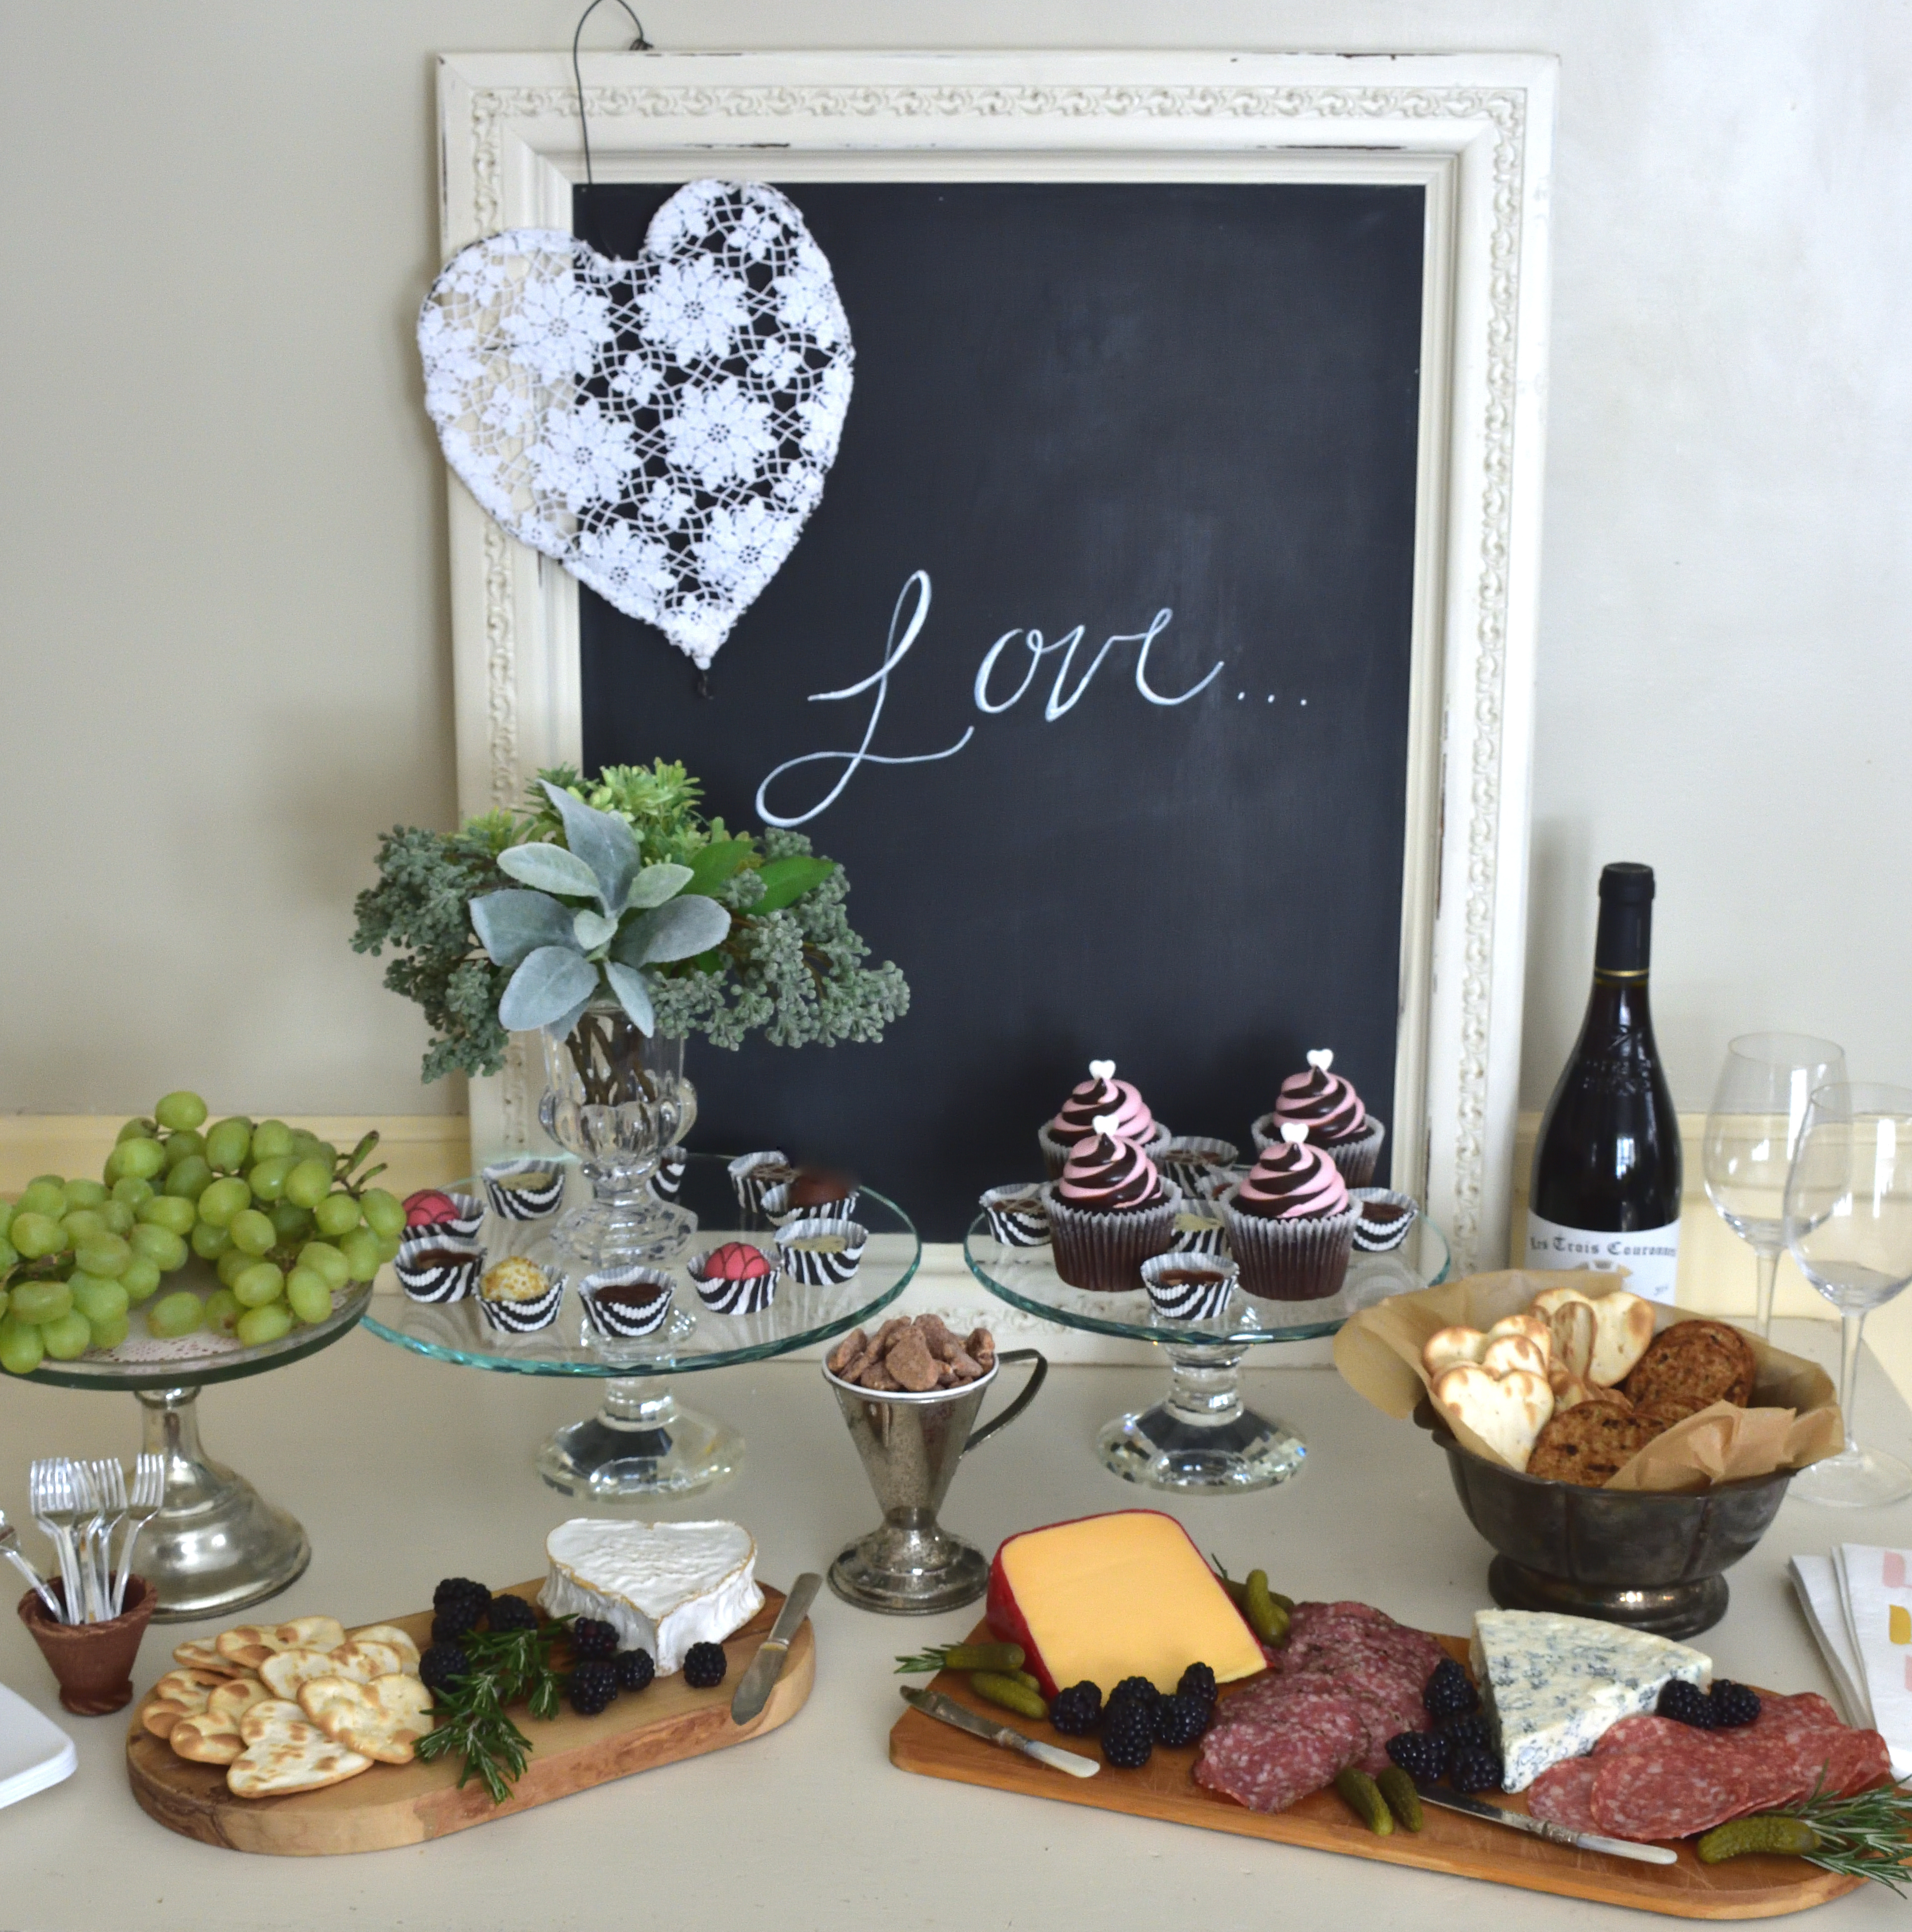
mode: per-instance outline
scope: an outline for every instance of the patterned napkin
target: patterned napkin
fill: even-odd
[[[1838,1545],[1830,1559],[1805,1557],[1791,1562],[1794,1585],[1853,1721],[1879,1730],[1887,1742],[1895,1776],[1912,1776],[1912,1552],[1854,1544]]]

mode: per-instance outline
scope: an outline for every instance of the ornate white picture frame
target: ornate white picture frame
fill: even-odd
[[[1340,56],[1203,53],[644,53],[587,55],[582,62],[594,172],[599,181],[890,179],[1414,182],[1427,190],[1427,232],[1412,673],[1397,1080],[1389,1118],[1400,1184],[1418,1187],[1463,1270],[1503,1258],[1515,1121],[1524,957],[1532,701],[1548,321],[1548,211],[1556,63],[1544,56]],[[509,538],[448,474],[459,801],[467,814],[517,800],[538,766],[581,757],[577,584],[561,569]],[[443,256],[508,227],[572,228],[571,187],[585,176],[577,94],[566,54],[444,56],[439,65]],[[473,1083],[471,1132],[479,1154],[538,1140],[533,1070],[517,1059],[497,1081]]]

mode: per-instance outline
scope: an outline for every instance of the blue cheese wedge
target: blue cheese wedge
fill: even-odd
[[[1504,1789],[1522,1790],[1549,1766],[1586,1753],[1611,1725],[1624,1716],[1652,1711],[1662,1687],[1679,1678],[1705,1688],[1711,1677],[1711,1659],[1692,1648],[1649,1634],[1562,1614],[1497,1610],[1476,1613],[1470,1656],[1487,1720],[1502,1758]]]
[[[753,1576],[758,1550],[752,1538],[740,1525],[725,1521],[648,1524],[627,1520],[584,1519],[569,1520],[552,1532],[547,1540],[548,1573],[539,1600],[554,1616],[574,1615],[599,1619],[616,1628],[621,1648],[642,1648],[651,1653],[660,1676],[677,1672],[692,1644],[722,1641],[751,1619],[765,1600]]]

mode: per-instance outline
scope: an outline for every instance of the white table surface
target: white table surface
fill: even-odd
[[[0,1928],[797,1928],[1400,1926],[1468,1928],[1511,1912],[1526,1930],[1641,1922],[1630,1912],[910,1776],[887,1762],[887,1732],[899,1710],[892,1654],[962,1634],[976,1611],[918,1621],[860,1613],[824,1592],[814,1610],[818,1669],[811,1702],[788,1726],[758,1742],[619,1782],[423,1846],[350,1857],[269,1861],[203,1846],[164,1831],[137,1809],[123,1773],[124,1714],[89,1720],[60,1713],[43,1660],[15,1618],[0,1619],[0,1677],[76,1736],[81,1768],[67,1783],[0,1814]],[[579,1508],[537,1481],[529,1456],[542,1433],[593,1406],[592,1384],[461,1370],[356,1334],[315,1359],[202,1396],[206,1445],[304,1520],[317,1550],[311,1570],[272,1609],[364,1622],[423,1606],[441,1575],[467,1574],[496,1586],[541,1574],[545,1533]],[[1259,1564],[1292,1596],[1361,1598],[1426,1628],[1463,1632],[1484,1594],[1489,1551],[1464,1520],[1441,1456],[1411,1424],[1388,1423],[1325,1370],[1255,1371],[1250,1399],[1301,1430],[1311,1458],[1296,1481],[1254,1497],[1196,1503],[1157,1498],[1105,1473],[1092,1454],[1094,1430],[1115,1412],[1154,1400],[1163,1378],[1144,1370],[1059,1367],[1027,1416],[974,1455],[959,1474],[944,1520],[988,1549],[1017,1528],[1145,1502],[1168,1508],[1238,1575]],[[747,1466],[730,1484],[656,1515],[735,1516],[755,1533],[768,1580],[818,1568],[877,1516],[860,1464],[815,1364],[783,1363],[684,1378],[685,1393],[746,1433]],[[1844,1540],[1912,1542],[1912,1508],[1835,1514],[1788,1502],[1762,1545],[1730,1574],[1731,1608],[1701,1642],[1724,1674],[1790,1690],[1832,1689],[1784,1579],[1786,1556]],[[0,1505],[20,1522],[32,1454],[131,1454],[137,1441],[134,1400],[7,1381],[0,1388]],[[1880,1446],[1912,1454],[1912,1414],[1868,1362],[1860,1432]],[[1904,1909],[1877,1887],[1823,1909],[1843,1927],[1905,1924]],[[155,1626],[135,1675],[142,1691],[167,1664],[170,1645],[211,1624]],[[1798,1322],[1775,1339],[1829,1363],[1836,1330]]]

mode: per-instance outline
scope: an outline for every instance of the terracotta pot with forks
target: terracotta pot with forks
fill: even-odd
[[[67,1711],[80,1715],[106,1714],[122,1709],[133,1700],[132,1666],[156,1606],[156,1592],[149,1580],[136,1574],[128,1578],[122,1611],[109,1621],[69,1624],[58,1621],[35,1590],[26,1592],[17,1605],[17,1613],[40,1646],[59,1683],[60,1702]],[[64,1585],[56,1580],[49,1586],[65,1603]]]

